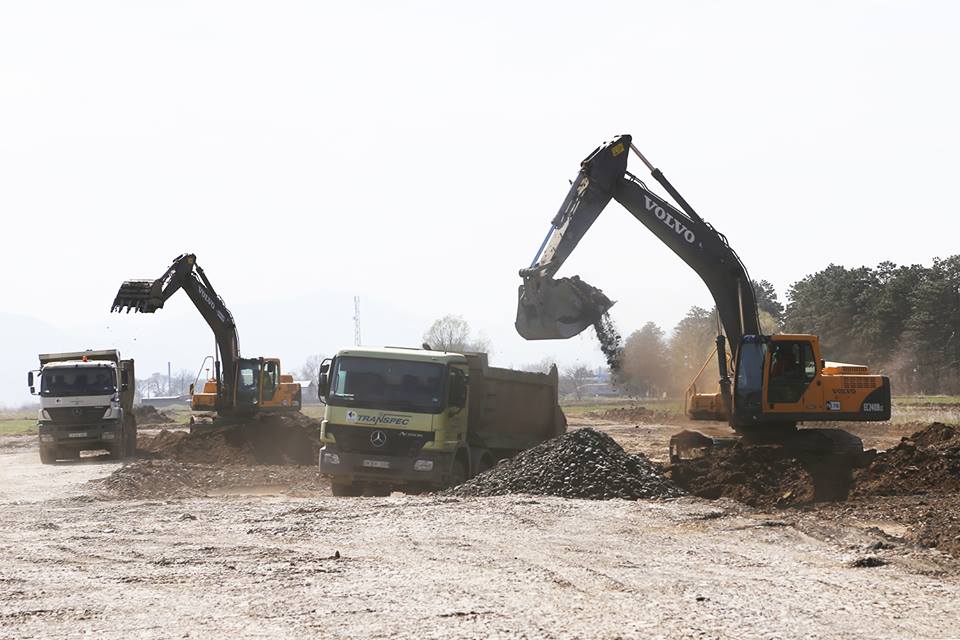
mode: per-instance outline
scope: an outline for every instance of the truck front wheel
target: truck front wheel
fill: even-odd
[[[40,446],[40,459],[42,464],[52,464],[56,461],[57,457],[57,447]]]
[[[458,486],[466,482],[468,478],[468,474],[466,461],[462,457],[458,457],[453,463],[449,480],[449,486],[452,487]]]

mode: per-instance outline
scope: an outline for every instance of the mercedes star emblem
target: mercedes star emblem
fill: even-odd
[[[381,447],[385,444],[386,440],[386,435],[382,430],[378,430],[371,433],[370,440],[374,447]]]

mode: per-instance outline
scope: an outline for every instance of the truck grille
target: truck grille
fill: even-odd
[[[107,406],[87,406],[85,407],[66,407],[50,408],[46,409],[50,416],[52,421],[58,423],[76,424],[85,423],[91,423],[100,421],[107,409]]]
[[[333,435],[336,441],[337,448],[346,453],[357,453],[390,456],[415,457],[426,443],[434,440],[435,432],[427,432],[342,425],[327,425],[327,431]]]

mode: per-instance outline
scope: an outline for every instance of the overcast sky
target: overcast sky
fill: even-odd
[[[309,353],[331,353],[353,342],[353,296],[360,296],[362,332],[366,344],[416,345],[433,318],[459,313],[493,342],[495,363],[508,367],[551,357],[599,366],[603,359],[591,335],[562,342],[525,342],[513,332],[519,269],[529,264],[583,157],[604,140],[626,132],[702,215],[728,236],[754,277],[769,279],[783,295],[792,282],[829,264],[924,263],[959,251],[955,180],[960,171],[959,4],[946,2],[338,2],[30,2],[0,4],[0,211],[3,217],[0,331],[11,355],[0,378],[0,404],[25,400],[25,376],[38,351],[119,346],[144,375],[167,367],[197,369],[213,337],[183,294],[154,316],[111,316],[108,308],[122,279],[156,277],[182,252],[193,252],[236,317],[244,356],[280,356],[288,368],[298,368]],[[691,305],[711,306],[708,290],[684,264],[615,203],[593,227],[559,275],[580,275],[618,301],[612,316],[626,334],[649,320],[671,328]]]

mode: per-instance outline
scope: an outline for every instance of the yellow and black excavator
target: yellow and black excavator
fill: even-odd
[[[798,334],[762,335],[752,279],[725,236],[697,214],[659,170],[638,151],[629,135],[622,135],[594,150],[584,161],[531,266],[520,271],[523,282],[520,288],[516,328],[528,340],[569,338],[600,322],[613,303],[603,292],[576,277],[554,279],[554,275],[610,200],[614,198],[699,275],[714,297],[721,329],[716,340],[716,358],[719,368],[719,394],[690,392],[686,408],[691,419],[724,419],[742,437],[763,443],[789,442],[810,450],[863,450],[859,438],[835,429],[795,429],[798,423],[813,421],[889,421],[891,396],[889,377],[871,374],[866,366],[826,362],[821,353],[818,336]],[[671,439],[671,459],[680,459],[685,453],[726,443],[689,430]],[[632,150],[680,208],[653,193],[641,180],[627,171],[627,158]]]
[[[279,358],[242,358],[239,353],[237,328],[232,315],[213,288],[193,254],[183,254],[177,258],[161,277],[155,280],[132,280],[123,282],[112,305],[111,312],[132,311],[150,314],[162,308],[166,300],[181,289],[187,294],[214,333],[216,346],[213,377],[205,381],[199,393],[191,384],[191,410],[201,412],[214,411],[221,416],[246,416],[263,412],[286,411],[299,411],[301,407],[301,387],[290,374],[282,374]]]

